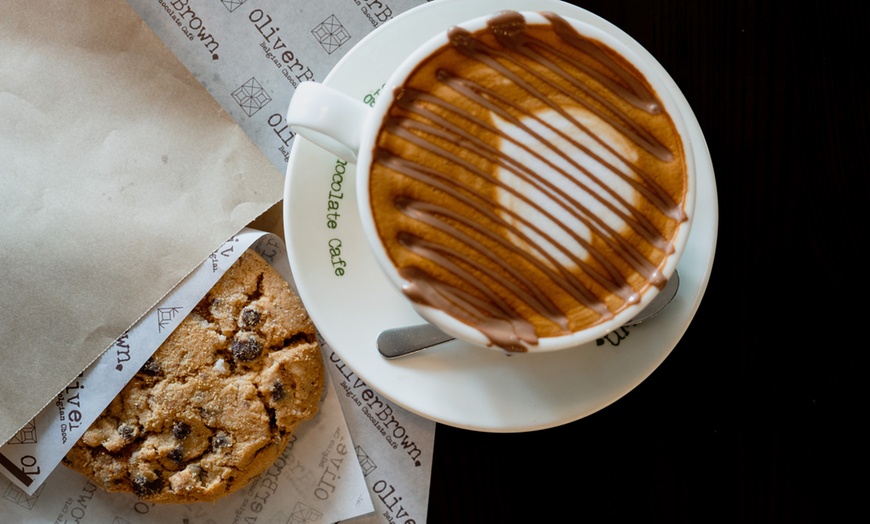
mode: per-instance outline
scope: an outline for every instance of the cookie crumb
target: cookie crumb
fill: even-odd
[[[230,370],[226,362],[223,358],[219,358],[214,364],[213,369],[217,372],[222,375],[229,374]]]

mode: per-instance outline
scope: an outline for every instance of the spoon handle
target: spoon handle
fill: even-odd
[[[452,336],[446,334],[433,325],[428,323],[416,326],[411,329],[407,326],[385,330],[378,335],[377,342],[378,351],[386,358],[395,358],[403,356],[452,340]]]

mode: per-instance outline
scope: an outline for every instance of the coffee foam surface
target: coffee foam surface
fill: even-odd
[[[542,174],[555,186],[563,188],[576,187],[579,181],[591,194],[604,195],[608,189],[615,192],[627,202],[632,203],[638,197],[627,182],[613,173],[602,160],[624,172],[631,172],[626,162],[636,161],[637,155],[629,141],[592,113],[578,107],[565,109],[574,120],[578,121],[610,146],[615,153],[605,148],[588,133],[578,132],[577,126],[558,112],[548,109],[520,119],[521,126],[514,126],[502,119],[495,118],[496,125],[505,134],[498,146],[504,155],[529,168],[533,172]],[[558,264],[573,272],[579,270],[573,258],[587,259],[589,254],[583,243],[578,241],[577,236],[587,243],[592,241],[592,230],[586,223],[558,204],[558,197],[504,168],[498,168],[495,176],[512,191],[500,188],[496,192],[497,203],[507,211],[501,212],[507,223],[523,232],[533,242],[525,248],[544,262],[554,266],[539,252],[544,250],[556,258]],[[626,230],[625,221],[596,198],[588,197],[584,199],[589,214],[597,217],[615,230]],[[547,159],[559,168],[553,169],[534,152],[554,152]],[[520,235],[512,235],[512,240],[519,245],[527,245]],[[630,207],[617,203],[618,210],[630,214]],[[549,239],[539,235],[537,230],[549,232]],[[569,141],[564,135],[571,136],[582,148]],[[523,128],[530,128],[534,133],[525,132]],[[534,226],[524,225],[527,220]],[[524,217],[523,222],[515,217]]]
[[[646,80],[626,61],[600,43],[581,36],[556,15],[548,15],[552,24],[526,25],[521,14],[507,12],[491,20],[488,28],[472,34],[457,28],[450,31],[451,42],[419,66],[397,92],[374,149],[369,189],[375,224],[390,259],[407,282],[402,291],[412,300],[440,310],[480,330],[495,344],[510,350],[523,350],[541,337],[558,336],[603,322],[635,302],[649,286],[664,286],[660,271],[673,248],[672,241],[686,217],[682,207],[688,187],[682,141]]]

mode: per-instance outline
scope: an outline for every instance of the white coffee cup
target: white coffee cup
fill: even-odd
[[[344,160],[356,164],[357,192],[362,224],[375,257],[391,281],[409,296],[410,283],[396,266],[378,231],[375,212],[371,205],[370,178],[377,162],[374,155],[383,124],[393,103],[393,93],[404,85],[417,68],[449,43],[449,33],[470,35],[486,30],[496,20],[524,21],[518,28],[566,23],[583,38],[598,41],[627,61],[648,83],[664,113],[670,117],[675,135],[683,147],[677,156],[684,161],[684,182],[682,200],[676,204],[684,215],[668,242],[672,251],[659,260],[651,274],[659,278],[657,285],[640,284],[641,289],[620,298],[624,303],[609,318],[580,329],[564,329],[561,333],[511,337],[506,344],[493,330],[447,312],[432,302],[410,297],[409,301],[424,318],[455,337],[479,346],[498,347],[512,351],[547,351],[573,347],[598,339],[626,323],[651,301],[665,281],[674,271],[687,242],[694,207],[695,169],[686,125],[667,83],[661,77],[661,66],[636,53],[624,34],[614,35],[580,21],[548,13],[526,12],[500,12],[470,20],[445,30],[414,50],[391,74],[373,107],[320,83],[308,82],[300,84],[293,95],[288,112],[288,123],[297,133]],[[619,165],[614,170],[629,171],[635,168],[626,160],[626,167]],[[649,266],[634,256],[628,265]],[[544,141],[548,144],[561,143],[562,139],[558,136]],[[609,160],[597,161],[594,170],[600,169],[599,164],[608,165]],[[583,224],[587,221],[588,209],[584,208]],[[596,148],[590,156],[601,155]],[[542,267],[551,265],[556,262],[545,262]],[[625,199],[638,198],[633,193]],[[557,301],[567,297],[554,297]]]

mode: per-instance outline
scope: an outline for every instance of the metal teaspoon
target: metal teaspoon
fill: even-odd
[[[388,359],[400,358],[454,339],[430,323],[423,324],[393,328],[382,331],[377,338],[377,347],[382,356]],[[655,316],[665,308],[672,300],[676,294],[679,287],[679,274],[675,271],[673,275],[668,281],[666,285],[642,311],[623,326],[634,326],[646,321]]]

